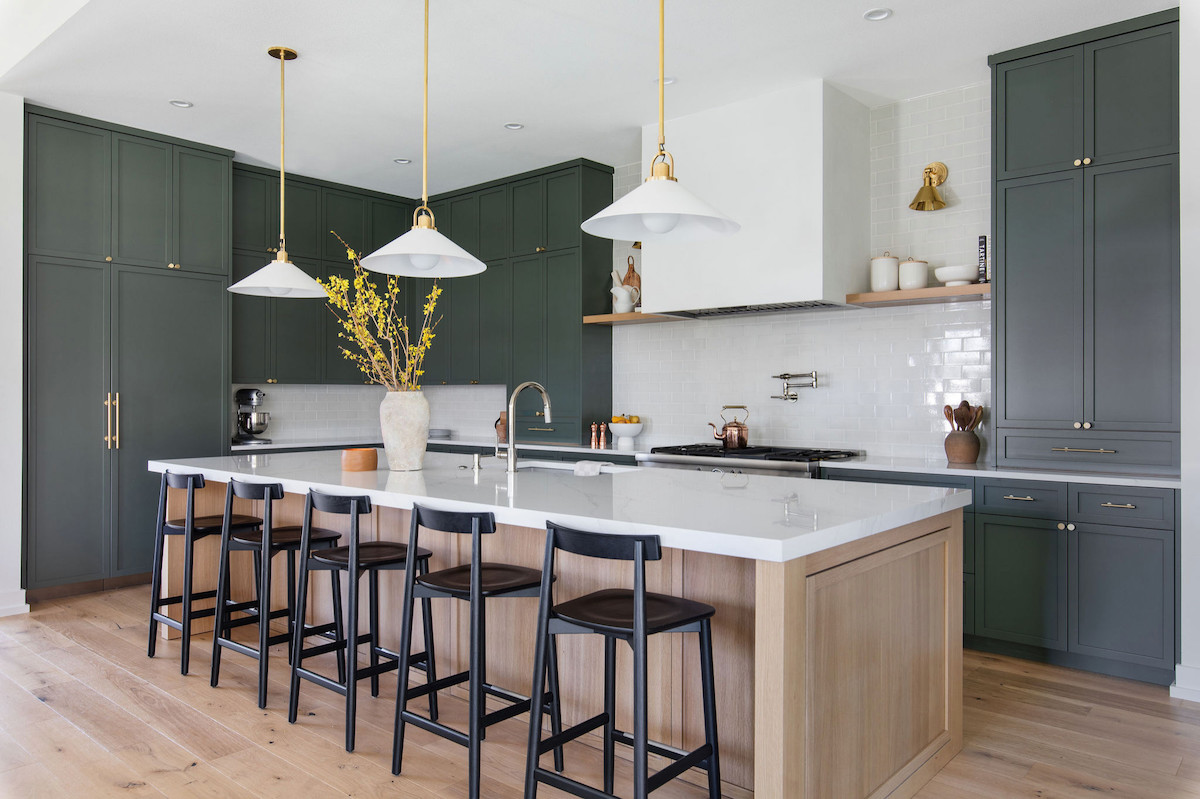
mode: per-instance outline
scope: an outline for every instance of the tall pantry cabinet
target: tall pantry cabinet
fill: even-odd
[[[26,426],[25,587],[31,589],[144,574],[151,566],[158,482],[145,468],[148,459],[223,454],[228,443],[229,311],[231,153],[214,149],[30,107],[26,115]]]
[[[996,348],[995,418],[999,465],[1123,472],[1178,473],[1180,432],[1178,21],[1178,11],[1165,12],[992,57]]]

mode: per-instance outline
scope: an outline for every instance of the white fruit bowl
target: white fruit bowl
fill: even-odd
[[[974,265],[964,266],[945,266],[935,269],[936,279],[948,286],[963,286],[975,283],[978,275],[978,267]]]
[[[643,423],[640,422],[636,423],[609,423],[608,428],[616,438],[616,449],[621,450],[632,450],[635,448],[634,437],[640,434],[643,428]]]

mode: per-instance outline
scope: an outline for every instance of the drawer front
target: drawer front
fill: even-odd
[[[964,490],[974,490],[976,478],[939,475],[877,471],[836,467],[823,467],[821,476],[826,479],[863,482],[952,488]],[[973,504],[963,508],[964,513],[970,513],[975,508]]]
[[[1074,468],[1104,472],[1137,472],[1151,474],[1174,474],[1179,472],[1179,443],[1177,434],[1126,433],[1094,434],[1087,432],[1077,434],[1023,430],[999,430],[999,466],[1058,468]]]
[[[1066,521],[1068,484],[1062,483],[1025,481],[985,478],[976,480],[977,509],[981,512],[1006,515]]]
[[[560,420],[555,414],[553,422],[548,423],[538,417],[518,417],[514,431],[517,443],[566,443],[573,444],[588,443],[581,440],[581,421],[577,418],[564,418]]]
[[[1162,489],[1080,484],[1072,483],[1069,490],[1069,507],[1068,516],[1071,521],[1171,530],[1175,527],[1174,501],[1174,490]]]

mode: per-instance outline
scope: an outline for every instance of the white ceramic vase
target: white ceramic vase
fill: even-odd
[[[380,406],[380,417],[383,441],[389,469],[395,471],[414,471],[422,469],[428,437],[430,411],[428,402],[422,391],[388,391]]]

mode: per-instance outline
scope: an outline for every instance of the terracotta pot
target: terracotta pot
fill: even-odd
[[[429,419],[430,415],[428,402],[421,391],[388,391],[380,405],[381,430],[389,469],[396,471],[414,471],[422,469],[424,456],[428,439]]]
[[[352,448],[342,450],[341,457],[342,471],[373,471],[377,469],[377,450],[373,448]]]
[[[945,448],[947,459],[950,463],[965,464],[973,464],[977,461],[980,451],[980,442],[974,431],[960,431],[949,432],[945,440]]]

